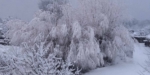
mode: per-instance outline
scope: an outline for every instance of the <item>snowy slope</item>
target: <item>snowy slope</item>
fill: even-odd
[[[143,44],[135,44],[135,50],[133,58],[133,61],[132,62],[120,63],[116,65],[111,66],[97,69],[85,74],[86,75],[141,75],[139,74],[144,73],[146,75],[150,75],[150,74],[146,73],[145,71],[141,66],[141,65],[143,66],[145,65],[145,61],[148,59],[146,55],[146,50],[147,50],[149,49],[150,51],[149,47],[148,49],[146,46],[145,48]]]

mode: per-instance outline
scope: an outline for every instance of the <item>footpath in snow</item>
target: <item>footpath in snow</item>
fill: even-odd
[[[136,44],[134,45],[135,47],[135,52],[134,50],[133,60],[132,62],[120,63],[112,66],[101,68],[91,71],[90,72],[85,74],[86,75],[141,75],[141,73],[144,73],[146,75],[150,75],[150,74],[149,74],[146,72],[145,71],[142,67],[143,66],[147,63],[144,62],[148,60],[147,54],[146,56],[147,50],[150,50],[150,48],[146,47],[142,44]]]

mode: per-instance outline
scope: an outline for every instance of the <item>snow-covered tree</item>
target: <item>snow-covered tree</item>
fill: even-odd
[[[6,25],[9,30],[6,32],[6,35],[5,35],[7,38],[11,38],[10,43],[15,45],[19,45],[21,42],[24,42],[22,41],[23,40],[23,36],[21,35],[25,31],[21,30],[25,26],[26,23],[20,20],[10,20],[10,21],[8,21]],[[18,36],[18,38],[15,37]],[[18,36],[19,34],[20,36]],[[19,37],[20,37],[20,38]],[[22,37],[22,38],[21,37]]]
[[[89,70],[94,69],[97,67],[103,66],[104,64],[103,57],[99,46],[99,42],[95,39],[94,31],[93,28],[90,27],[82,28],[81,27],[77,21],[76,24],[75,22],[72,29],[73,34],[71,43],[70,47],[70,51],[68,57],[68,61],[71,62],[72,62],[77,66],[81,67],[83,70],[81,71],[85,72]]]
[[[129,31],[120,24],[122,23],[119,23],[122,17],[121,9],[115,4],[110,0],[79,0],[79,5],[77,10],[75,10],[79,12],[77,12],[76,21],[77,19],[79,23],[84,26],[89,26],[93,28],[94,30],[95,37],[100,43],[101,49],[103,53],[104,51],[104,56],[112,60],[112,59],[116,57],[117,52],[124,51],[123,48],[130,48],[127,50],[131,50],[128,52],[131,52],[131,57],[132,55],[133,47],[132,42],[133,42],[128,32]],[[124,47],[118,46],[120,48],[116,48],[117,45],[116,44],[120,42],[120,43]],[[115,40],[120,40],[116,37],[119,37],[121,41],[116,41],[115,43]],[[126,56],[126,53],[125,54]]]
[[[44,42],[44,48],[47,48],[47,50],[44,56],[44,57],[48,58],[50,53],[51,54],[55,54],[56,57],[60,58],[65,62],[70,62],[76,66],[74,67],[79,67],[84,72],[100,67],[107,65],[107,63],[112,63],[116,62],[116,60],[120,59],[124,61],[128,58],[132,58],[133,48],[133,43],[127,29],[120,24],[121,15],[122,15],[119,8],[110,0],[78,0],[79,4],[78,3],[78,7],[70,7],[70,3],[63,5],[60,3],[59,5],[59,0],[42,0],[41,3],[41,10],[36,15],[29,23],[25,23],[21,21],[10,21],[6,24],[9,28],[9,29],[6,35],[11,41],[9,42],[13,45],[20,45],[24,42],[25,42],[29,45],[33,46],[39,43],[40,42]],[[59,19],[59,23],[58,21],[54,21],[51,19],[57,19],[55,18]],[[59,17],[60,13],[60,11],[64,16]],[[58,4],[58,10],[57,7],[55,9],[55,2],[57,6]],[[37,47],[38,50],[41,47]]]
[[[57,24],[59,20],[63,15],[62,9],[62,5],[63,5],[68,1],[66,0],[41,0],[39,4],[39,8],[43,10],[44,11],[49,11],[49,15],[50,13],[52,17],[53,16],[51,19],[51,21],[54,25],[58,25]]]

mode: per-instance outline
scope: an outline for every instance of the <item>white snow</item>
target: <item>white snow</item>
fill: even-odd
[[[0,31],[4,29],[0,28]]]
[[[10,56],[17,55],[15,54],[22,53],[22,49],[20,47],[14,46],[6,46],[0,45],[0,54],[8,54]],[[12,52],[12,50],[13,50],[13,51]]]
[[[145,37],[148,39],[150,39],[150,34]]]
[[[146,75],[150,75],[150,74],[149,74],[146,72],[145,71],[142,67],[143,66],[147,63],[144,62],[148,60],[147,54],[146,56],[146,51],[150,49],[150,48],[144,46],[144,44],[136,44],[134,45],[135,49],[133,59],[133,61],[124,63],[122,62],[119,63],[115,65],[102,68],[101,68],[91,71],[90,72],[85,74],[86,75],[140,75],[142,73]]]
[[[7,52],[9,49],[9,47],[7,46],[0,45],[0,53]]]
[[[134,46],[135,50],[134,52],[133,61],[123,62],[119,62],[119,63],[115,65],[102,68],[99,68],[95,70],[93,70],[83,75],[141,75],[139,74],[144,73],[145,75],[150,75],[150,74],[146,73],[148,72],[144,72],[146,71],[141,67],[147,64],[144,62],[148,60],[148,58],[146,54],[147,50],[149,50],[150,48],[144,46],[144,44],[135,44]],[[20,52],[18,48],[13,46],[4,46],[0,45],[0,54],[3,53],[7,53],[9,54],[16,53]],[[9,51],[11,50],[13,49],[11,48],[15,48],[16,51]]]

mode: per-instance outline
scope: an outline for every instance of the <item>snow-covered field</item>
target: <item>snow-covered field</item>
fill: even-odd
[[[149,60],[148,59],[146,53],[147,50],[150,50],[150,48],[144,46],[144,44],[137,44],[133,45],[135,46],[134,56],[133,57],[133,61],[125,62],[119,62],[119,63],[115,65],[102,68],[97,69],[89,72],[84,75],[141,75],[139,74],[144,73],[146,75],[150,75],[150,74],[146,73],[144,69],[143,70],[142,66],[145,66],[145,61]],[[12,55],[15,53],[21,52],[17,50],[20,50],[16,47],[6,46],[4,46],[0,45],[0,53],[7,53],[11,55]],[[15,48],[13,49],[17,51],[12,51],[10,50],[14,50],[11,48]]]
[[[150,50],[150,48],[145,47],[143,44],[136,44],[134,45],[135,47],[134,55],[133,57],[133,61],[131,62],[122,63],[120,62],[119,64],[107,67],[101,68],[91,71],[90,72],[85,74],[86,75],[141,75],[141,73],[146,74],[144,75],[150,75],[150,74],[146,73],[148,72],[144,72],[146,71],[141,67],[145,65],[145,61],[149,60],[148,59],[147,55],[146,54],[147,52],[145,51]]]

